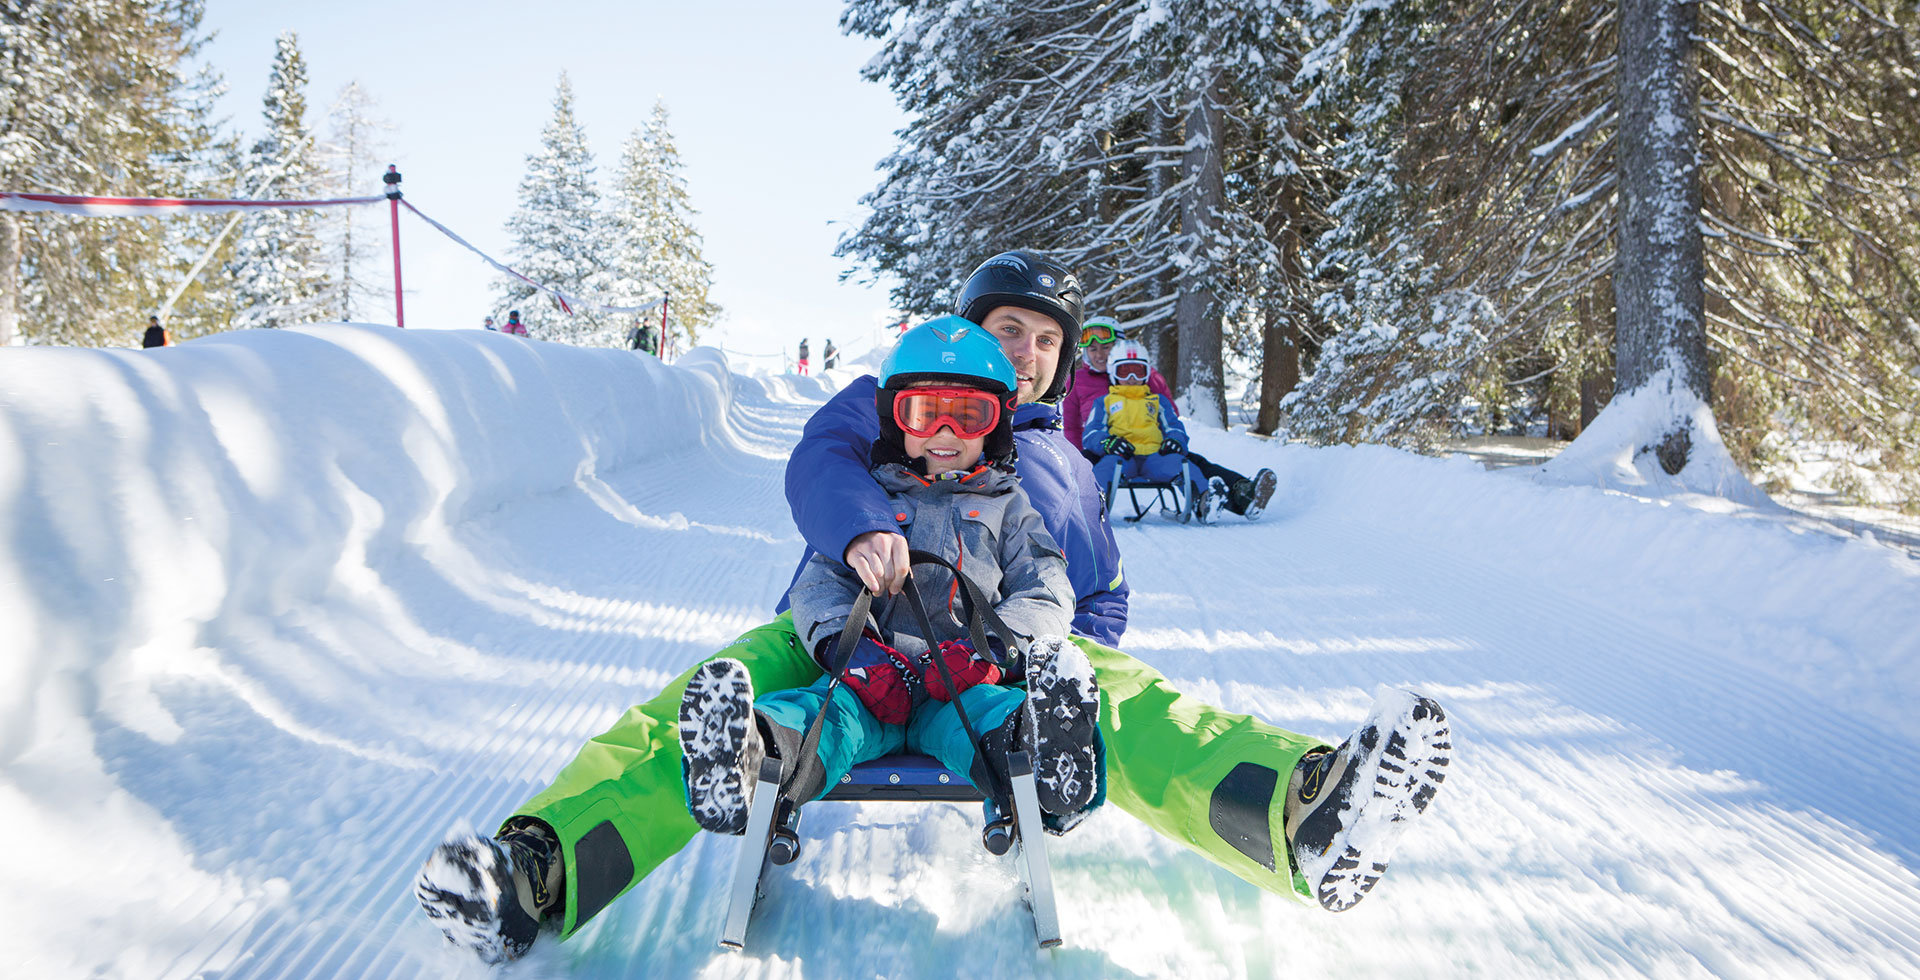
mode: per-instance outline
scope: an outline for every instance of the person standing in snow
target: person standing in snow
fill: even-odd
[[[837,368],[839,352],[829,337],[825,342],[823,352],[823,370],[833,370]]]
[[[628,338],[629,348],[658,356],[658,352],[652,327],[648,321],[642,319],[629,331]]]
[[[1074,446],[1084,446],[1084,427],[1095,405],[1106,396],[1110,383],[1108,364],[1115,344],[1127,340],[1115,321],[1107,317],[1092,317],[1087,320],[1081,334],[1080,345],[1081,356],[1070,389],[1062,401],[1061,414],[1066,437]],[[1277,478],[1271,469],[1262,468],[1251,478],[1213,462],[1187,447],[1186,458],[1209,483],[1217,479],[1226,490],[1224,505],[1226,510],[1253,520],[1261,516],[1277,486]],[[1156,370],[1149,371],[1148,386],[1151,392],[1165,398],[1176,416],[1178,410],[1164,376]],[[1096,463],[1103,454],[1097,450],[1087,449],[1088,458]]]
[[[501,329],[501,332],[511,335],[527,337],[528,333],[526,326],[521,322],[519,310],[510,310],[507,321]]]
[[[905,335],[880,368],[872,478],[885,494],[912,548],[939,556],[977,585],[1011,635],[990,637],[994,650],[973,650],[967,625],[936,605],[932,636],[923,637],[909,601],[885,593],[877,570],[813,555],[789,590],[797,636],[826,673],[811,684],[756,694],[743,663],[726,657],[707,662],[687,685],[678,716],[689,809],[702,830],[743,834],[762,758],[781,759],[783,794],[800,803],[820,798],[857,764],[904,751],[930,755],[1012,813],[1010,752],[1033,751],[1040,809],[1058,818],[1076,817],[1094,801],[1099,772],[1094,742],[1098,702],[1089,662],[1068,640],[1073,594],[1064,559],[1019,485],[1012,466],[1016,372],[997,341],[968,320],[948,315],[920,325]],[[876,594],[871,625],[850,652],[840,653],[841,637],[864,589]],[[948,568],[926,564],[913,580],[926,596],[948,597],[960,587]],[[809,730],[824,712],[832,717],[806,756]],[[830,672],[838,655],[850,658],[837,677]]]
[[[1099,738],[1104,744],[1106,798],[1153,828],[1260,888],[1316,901],[1332,912],[1352,907],[1374,888],[1409,820],[1425,811],[1444,776],[1451,749],[1445,713],[1433,700],[1407,691],[1378,699],[1368,719],[1338,746],[1201,702],[1116,646],[1126,625],[1128,591],[1087,459],[1062,439],[1056,403],[1069,382],[1060,354],[1081,331],[1083,292],[1071,270],[1038,253],[1018,250],[990,257],[962,284],[954,312],[997,338],[1016,371],[1015,464],[1022,487],[1065,557],[1075,600],[1072,643],[1088,656],[1100,689]],[[586,744],[549,784],[505,819],[494,837],[457,833],[436,848],[415,880],[415,896],[451,942],[492,962],[518,955],[544,922],[568,937],[689,842],[699,827],[687,813],[678,714],[688,685],[705,664],[693,666]],[[887,595],[899,595],[908,572],[908,540],[869,471],[880,429],[875,410],[879,382],[869,374],[852,380],[812,416],[787,465],[787,492],[796,525],[809,545],[801,568],[816,555],[839,556],[841,565],[869,570]],[[714,654],[743,664],[756,690],[805,687],[822,676],[787,612]]]
[[[172,340],[156,315],[149,318],[149,323],[145,329],[142,341],[142,349],[149,348],[172,346]]]
[[[494,319],[491,315],[486,315],[483,320],[483,328],[488,331],[498,331]]]
[[[807,338],[802,338],[798,345],[797,358],[797,374],[804,376],[809,374],[809,346]]]

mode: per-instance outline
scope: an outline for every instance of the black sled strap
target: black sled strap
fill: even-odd
[[[822,769],[817,750],[825,716],[836,690],[844,680],[845,670],[869,620],[873,594],[862,587],[839,635],[831,662],[827,666],[831,679],[821,708],[805,734],[797,759],[793,760],[782,781],[781,795],[795,804],[808,802],[792,798],[792,787],[799,784],[802,769]]]

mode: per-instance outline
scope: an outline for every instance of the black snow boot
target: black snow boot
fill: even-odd
[[[1096,795],[1099,777],[1094,741],[1100,707],[1093,669],[1084,652],[1062,636],[1044,636],[1033,640],[1026,657],[1027,698],[1023,706],[1032,753],[1038,800],[1042,811],[1063,817],[1088,807]]]
[[[1337,912],[1353,907],[1377,884],[1399,839],[1413,819],[1425,811],[1445,776],[1452,752],[1446,714],[1434,701],[1408,691],[1381,691],[1370,718],[1337,748],[1307,754],[1293,772],[1284,812],[1285,831],[1295,863],[1324,908]]]
[[[522,956],[535,941],[542,919],[564,902],[564,866],[558,841],[544,823],[526,818],[515,818],[495,838],[459,833],[440,844],[424,865],[415,881],[415,894],[427,916],[434,921],[452,945],[473,951],[484,963],[495,964]]]
[[[754,693],[747,668],[737,660],[721,658],[702,665],[688,683],[680,707],[678,723],[689,810],[700,827],[711,832],[734,835],[744,834],[759,766],[766,753],[753,704]]]
[[[1227,509],[1243,516],[1249,520],[1255,520],[1263,513],[1277,486],[1277,477],[1272,470],[1262,468],[1253,478],[1236,481],[1229,491]]]

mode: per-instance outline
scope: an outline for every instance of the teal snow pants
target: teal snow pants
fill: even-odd
[[[842,684],[833,690],[831,706],[825,711],[817,753],[824,771],[824,783],[811,798],[822,796],[857,764],[905,751],[930,755],[946,768],[970,780],[976,751],[960,720],[960,714],[949,702],[929,701],[912,714],[905,725],[885,725],[866,710],[852,690]],[[757,698],[754,706],[773,723],[804,736],[826,702],[832,679],[824,675],[807,687],[770,692]],[[977,685],[962,692],[961,705],[975,730],[983,735],[1000,727],[1024,701],[1024,691],[997,685]]]

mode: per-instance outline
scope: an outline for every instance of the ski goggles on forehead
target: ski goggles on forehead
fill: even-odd
[[[1080,347],[1111,344],[1117,339],[1117,331],[1109,324],[1094,324],[1084,328],[1080,340]]]
[[[1125,361],[1114,365],[1110,369],[1111,377],[1117,382],[1125,384],[1143,384],[1147,382],[1151,371],[1147,364],[1139,361]]]
[[[931,437],[943,427],[949,428],[961,439],[977,438],[992,432],[999,422],[1001,411],[999,400],[993,395],[977,389],[956,387],[925,387],[909,389],[898,394],[893,401],[893,419],[902,431],[920,438]]]

